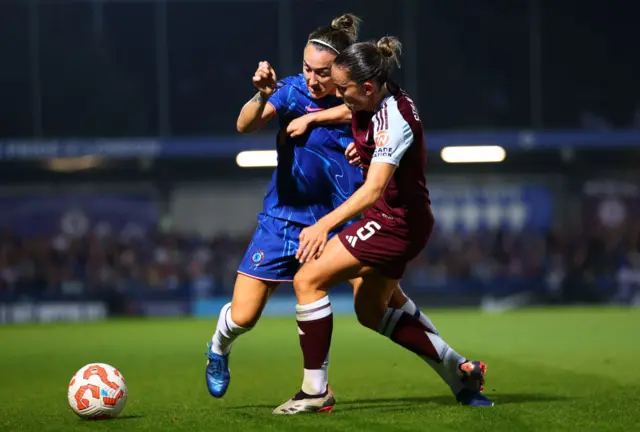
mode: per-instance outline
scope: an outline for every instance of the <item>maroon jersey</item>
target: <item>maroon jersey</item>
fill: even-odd
[[[355,145],[362,162],[365,180],[371,163],[389,163],[397,167],[383,194],[370,209],[363,214],[367,218],[379,220],[388,225],[408,228],[433,223],[428,190],[426,186],[425,172],[426,166],[426,148],[423,128],[414,103],[403,90],[393,85],[389,85],[389,94],[380,104],[375,113],[367,112],[356,112],[352,119],[352,127]]]

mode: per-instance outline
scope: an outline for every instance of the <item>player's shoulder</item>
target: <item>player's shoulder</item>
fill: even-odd
[[[279,114],[283,114],[290,115],[294,113],[300,113],[303,106],[307,103],[308,97],[306,93],[308,91],[304,85],[304,81],[301,82],[301,78],[300,75],[293,75],[280,79],[278,82],[274,93],[272,96],[274,104],[278,110]]]
[[[306,91],[306,86],[303,73],[297,75],[293,75],[283,78],[279,80],[277,86],[277,90],[285,88],[289,88],[294,89],[304,94]]]
[[[421,127],[421,121],[416,107],[413,101],[407,93],[401,88],[397,87],[385,101],[381,108],[382,113],[381,116],[387,119],[383,123],[386,128],[393,128],[402,129],[408,127]]]
[[[396,130],[400,131],[406,127],[410,122],[405,118],[406,114],[402,108],[403,102],[399,101],[397,97],[393,95],[389,95],[380,105],[378,110],[374,115],[372,119],[375,131],[384,130],[391,131]]]

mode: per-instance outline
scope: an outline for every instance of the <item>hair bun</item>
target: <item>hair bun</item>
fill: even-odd
[[[395,62],[400,67],[399,57],[402,51],[402,45],[399,40],[395,37],[391,36],[384,36],[377,42],[376,46],[380,53],[386,58]]]
[[[332,20],[331,25],[332,28],[342,31],[350,36],[353,40],[357,39],[359,28],[361,21],[356,15],[349,13],[340,16]]]

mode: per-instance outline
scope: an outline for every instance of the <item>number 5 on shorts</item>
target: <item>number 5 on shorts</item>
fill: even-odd
[[[376,221],[370,221],[362,227],[356,233],[360,240],[365,241],[374,235],[376,231],[381,229],[381,227]]]

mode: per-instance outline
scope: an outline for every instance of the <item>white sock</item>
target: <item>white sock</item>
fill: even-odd
[[[435,327],[431,321],[426,315],[422,313],[411,299],[407,297],[407,302],[400,309],[404,311],[419,319],[431,332],[435,334],[439,334]]]
[[[449,387],[453,395],[457,395],[464,387],[460,376],[451,374],[449,370],[445,365],[444,362],[436,363],[433,359],[426,357],[422,357],[425,362],[434,370]]]
[[[429,318],[420,311],[412,300],[408,299],[401,309],[417,318],[433,333],[428,335],[437,350],[442,362],[438,363],[432,359],[427,357],[422,357],[425,362],[433,369],[450,388],[454,396],[464,388],[461,382],[461,373],[459,369],[459,365],[467,360],[454,351],[440,336],[432,322]]]
[[[304,369],[303,384],[302,382],[301,390],[308,395],[318,395],[323,393],[327,390],[328,382],[329,353],[322,366],[322,369],[314,370]]]
[[[215,333],[212,338],[211,352],[220,355],[228,355],[231,349],[231,345],[236,338],[242,334],[247,332],[252,329],[241,327],[234,323],[231,317],[231,303],[227,303],[222,308],[220,312]]]
[[[455,375],[462,376],[462,373],[459,368],[460,364],[464,363],[466,359],[453,350],[439,335],[428,333],[428,335],[442,360],[442,363],[445,364],[450,372]]]

